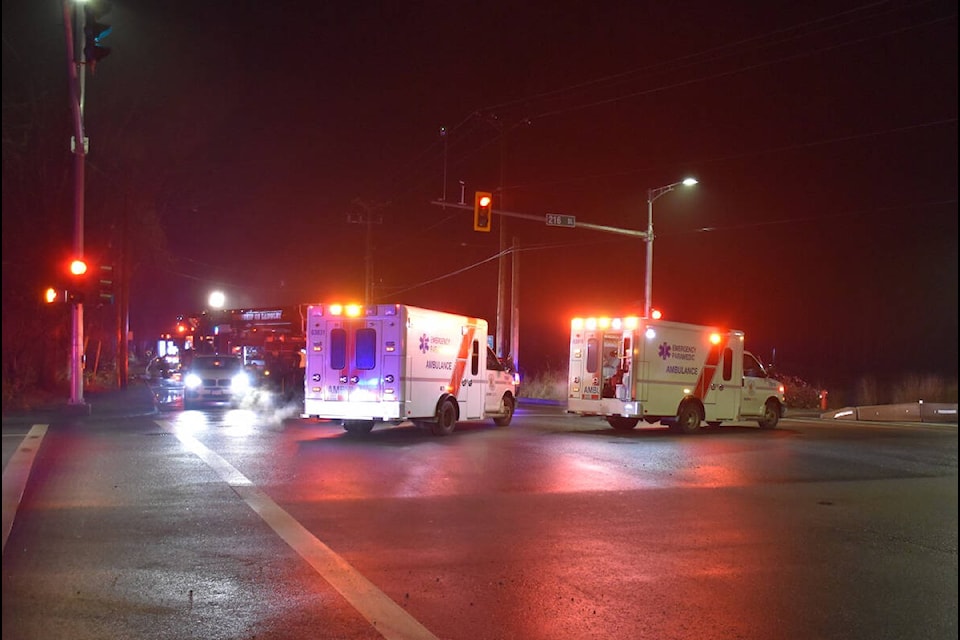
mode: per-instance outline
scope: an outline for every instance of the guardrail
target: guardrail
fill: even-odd
[[[946,403],[928,403],[920,401],[915,403],[907,403],[887,405],[848,407],[821,413],[821,419],[876,421],[917,422],[930,423],[957,423],[958,405]]]

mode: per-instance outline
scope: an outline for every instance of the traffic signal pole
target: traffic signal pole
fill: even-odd
[[[495,214],[501,218],[500,228],[501,232],[499,257],[501,261],[505,255],[510,254],[511,260],[511,284],[510,305],[511,309],[510,346],[509,353],[497,352],[498,356],[511,356],[516,367],[519,363],[519,240],[514,236],[511,247],[507,248],[503,234],[503,218],[525,219],[549,225],[584,229],[646,239],[652,237],[652,231],[627,229],[577,221],[574,216],[561,214],[538,215],[490,208],[489,219]],[[489,231],[489,226],[480,229],[477,224],[478,206],[482,196],[490,197],[489,192],[476,192],[474,205],[448,203],[444,200],[432,201],[431,204],[453,209],[474,210],[474,229]],[[503,320],[504,280],[505,268],[501,265],[498,275],[498,325],[497,338],[498,348],[502,349],[503,331],[499,326],[506,326]]]
[[[64,0],[64,18],[68,68],[69,95],[73,127],[72,151],[74,155],[74,220],[73,253],[75,259],[82,259],[84,250],[84,220],[85,164],[86,141],[83,122],[83,64],[77,64],[73,12],[78,16],[78,20],[82,22],[84,14],[78,5],[68,0]],[[71,305],[71,319],[72,327],[70,361],[70,405],[81,406],[85,405],[83,383],[83,360],[84,344],[83,321],[83,306],[81,302],[76,302]],[[84,25],[80,24],[79,32],[82,32]]]

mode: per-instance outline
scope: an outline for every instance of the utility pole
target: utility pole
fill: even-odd
[[[498,271],[497,307],[496,330],[496,353],[500,358],[507,354],[504,350],[506,321],[506,304],[507,270],[506,262],[507,236],[505,220],[501,215],[499,222],[499,248]],[[499,131],[500,145],[500,158],[499,185],[497,191],[499,198],[499,206],[501,210],[505,210],[504,183],[506,144],[506,132],[503,122],[495,116],[488,116],[487,122],[491,124]]]
[[[511,281],[511,330],[510,353],[514,367],[519,371],[519,255],[519,239],[514,235],[512,244],[511,255],[512,272]]]
[[[349,223],[366,225],[365,253],[365,274],[364,297],[364,305],[370,305],[373,301],[373,267],[372,244],[372,229],[374,224],[382,224],[382,217],[378,215],[376,217],[372,212],[372,208],[359,200],[355,200],[355,204],[359,205],[364,211],[357,214],[349,214],[347,219]]]

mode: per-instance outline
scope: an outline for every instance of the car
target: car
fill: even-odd
[[[169,408],[180,403],[183,396],[183,373],[180,365],[179,358],[168,356],[159,356],[152,359],[146,368],[143,378],[153,393],[159,406],[163,408]]]
[[[180,386],[182,382],[182,373],[179,359],[168,357],[159,356],[152,359],[146,368],[144,376],[146,380],[150,385],[167,387],[176,386]]]
[[[241,356],[224,354],[205,355],[194,355],[183,373],[184,396],[183,397],[184,409],[189,409],[202,404],[212,404],[236,406],[240,404],[252,388],[252,377],[244,367]]]

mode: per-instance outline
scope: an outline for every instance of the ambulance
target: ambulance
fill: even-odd
[[[447,435],[453,432],[458,422],[491,419],[498,426],[509,426],[516,406],[516,389],[514,379],[488,345],[488,324],[486,320],[401,304],[352,305],[316,304],[307,307],[304,417],[337,421],[351,434],[368,434],[376,424],[396,425],[408,421],[437,435]]]
[[[616,430],[631,430],[642,420],[650,424],[659,423],[681,433],[695,433],[702,425],[715,426],[731,421],[756,421],[763,429],[774,429],[786,412],[783,385],[770,376],[756,357],[744,349],[744,332],[735,330],[637,317],[573,318],[571,326],[567,412],[588,416],[601,416]]]

